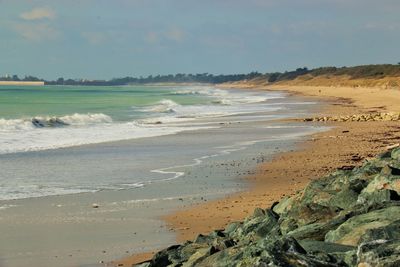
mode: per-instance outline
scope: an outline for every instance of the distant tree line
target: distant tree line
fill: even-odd
[[[114,86],[132,84],[140,84],[163,83],[205,83],[218,84],[226,82],[230,82],[254,79],[263,75],[263,74],[256,72],[252,72],[247,74],[219,75],[215,75],[207,73],[199,74],[183,74],[179,73],[174,75],[171,74],[167,75],[158,75],[156,76],[150,75],[147,77],[141,77],[137,78],[133,77],[116,78],[109,80],[80,80],[68,79],[60,78],[54,81],[46,81],[46,84],[61,85],[93,85]]]
[[[0,77],[0,81],[45,81],[42,79],[40,79],[36,77],[32,76],[26,76],[23,78],[19,78],[18,75],[7,75],[3,77]]]
[[[169,83],[203,83],[218,84],[222,83],[256,79],[265,81],[271,83],[282,81],[293,80],[300,76],[307,75],[311,77],[315,77],[325,75],[348,75],[351,79],[368,78],[382,78],[387,76],[396,77],[400,77],[400,63],[396,65],[392,64],[368,65],[349,67],[322,67],[309,70],[307,67],[299,68],[293,71],[277,72],[264,74],[257,72],[252,72],[247,74],[215,75],[207,73],[197,74],[184,74],[180,73],[176,74],[150,76],[137,78],[133,77],[116,78],[109,80],[64,79],[63,77],[53,81],[47,81],[31,76],[26,76],[21,80],[17,75],[0,77],[0,81],[43,81],[47,84],[52,85],[82,85],[105,86],[115,86],[133,84]]]
[[[380,64],[378,65],[366,65],[350,67],[323,67],[317,68],[310,70],[306,67],[302,68],[299,68],[294,71],[287,71],[282,73],[278,72],[274,73],[268,73],[264,75],[268,82],[272,83],[276,82],[281,81],[293,80],[300,76],[307,75],[314,77],[326,75],[333,75],[335,76],[346,75],[350,77],[350,79],[371,78],[377,79],[389,76],[392,77],[400,77],[400,64],[395,65],[391,64]]]

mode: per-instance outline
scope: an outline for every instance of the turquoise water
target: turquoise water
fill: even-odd
[[[102,113],[112,117],[115,121],[123,121],[131,119],[135,115],[139,115],[134,113],[133,107],[142,107],[154,104],[163,99],[168,99],[182,105],[207,104],[210,100],[210,96],[205,95],[187,94],[179,94],[177,87],[158,87],[142,86],[108,87],[67,86],[20,87],[13,86],[0,86],[0,118],[7,119],[12,119],[27,118],[41,116],[63,116],[76,113]]]
[[[0,90],[0,154],[4,154],[62,148],[90,144],[174,134],[186,130],[194,130],[206,127],[210,119],[260,111],[277,110],[279,106],[270,106],[266,101],[270,99],[282,98],[281,94],[275,93],[235,91],[231,90],[220,90],[212,87],[200,86],[165,87],[148,86],[100,87],[77,86],[11,87],[2,86]]]
[[[153,86],[99,87],[83,87],[46,86],[42,87],[0,87],[0,189],[0,200],[36,197],[141,187],[184,176],[186,172],[179,170],[183,167],[190,168],[200,165],[207,159],[225,157],[235,151],[240,151],[253,144],[265,140],[291,139],[293,134],[304,134],[309,129],[280,127],[265,128],[261,122],[283,117],[292,116],[307,108],[310,103],[292,100],[281,93],[274,92],[239,90],[223,90],[206,86],[157,87]]]

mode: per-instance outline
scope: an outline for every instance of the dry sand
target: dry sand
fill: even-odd
[[[164,218],[171,228],[175,229],[177,236],[177,242],[194,239],[199,233],[207,233],[214,229],[220,229],[233,221],[243,220],[246,216],[250,215],[255,207],[267,208],[284,196],[291,195],[297,191],[303,189],[310,180],[318,178],[339,167],[360,165],[364,159],[383,151],[387,147],[400,142],[400,122],[380,122],[354,122],[328,123],[322,124],[335,127],[327,132],[315,134],[302,143],[293,151],[276,155],[272,161],[259,165],[255,174],[247,177],[250,184],[249,190],[229,196],[224,199],[212,201],[170,214]],[[323,115],[346,115],[357,114],[372,111],[400,111],[400,91],[391,89],[365,88],[343,88],[300,86],[283,86],[263,87],[268,90],[284,90],[296,94],[316,97],[326,103]],[[152,253],[131,256],[130,258],[111,263],[116,266],[128,266],[151,258]],[[247,84],[234,84],[238,88],[244,88]],[[258,88],[254,86],[246,86],[250,88]]]

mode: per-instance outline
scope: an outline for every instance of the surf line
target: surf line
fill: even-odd
[[[225,155],[228,155],[234,152],[243,150],[250,146],[263,142],[268,142],[280,140],[284,139],[289,140],[295,139],[306,136],[318,131],[309,132],[304,131],[304,132],[288,134],[281,136],[271,136],[267,139],[256,140],[252,141],[246,141],[240,142],[230,146],[215,147],[223,150],[215,154],[203,156],[198,158],[193,159],[194,163],[190,164],[173,166],[165,168],[158,169],[152,170],[150,172],[164,175],[173,174],[173,176],[171,177],[155,181],[148,183],[158,182],[169,181],[177,179],[185,175],[185,172],[181,171],[174,171],[173,169],[192,167],[199,165],[206,159],[212,158]],[[320,129],[318,130],[322,131],[325,129]],[[314,127],[312,129],[316,130]]]

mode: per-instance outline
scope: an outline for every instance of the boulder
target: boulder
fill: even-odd
[[[360,240],[362,235],[366,233],[367,230],[378,228],[386,226],[400,218],[400,206],[394,206],[378,210],[372,211],[368,213],[355,216],[351,218],[342,224],[336,229],[328,232],[325,237],[325,241],[339,244],[346,245],[354,246],[358,244]]]
[[[377,267],[395,267],[400,266],[400,240],[389,240],[379,239],[366,243],[362,243],[358,248],[357,257],[357,267],[368,267],[372,266]]]

